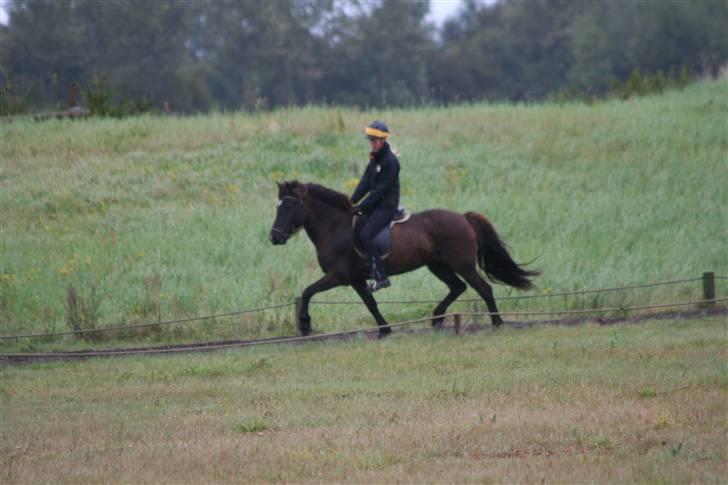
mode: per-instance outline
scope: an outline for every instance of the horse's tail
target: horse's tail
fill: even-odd
[[[477,234],[477,256],[478,264],[488,277],[513,287],[526,290],[535,287],[529,278],[538,276],[541,272],[526,270],[512,259],[505,244],[500,238],[492,224],[481,214],[475,212],[468,212],[464,215]]]

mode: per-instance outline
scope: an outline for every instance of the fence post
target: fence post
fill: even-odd
[[[302,305],[302,297],[296,297],[295,299],[294,312],[295,312],[294,317],[294,325],[297,329],[298,327],[298,320],[300,313]]]
[[[472,312],[477,315],[473,315],[472,319],[473,323],[477,324],[482,323],[483,320],[481,316],[476,314],[480,312],[480,309],[477,302],[473,302],[472,305]]]
[[[706,300],[706,305],[711,306],[715,305],[715,301],[716,297],[715,292],[715,277],[714,272],[703,272],[703,299]]]
[[[461,316],[458,312],[454,316],[454,323],[455,335],[459,335],[461,327]]]

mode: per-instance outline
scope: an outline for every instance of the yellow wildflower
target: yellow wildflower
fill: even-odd
[[[352,178],[347,180],[344,184],[345,188],[351,191],[352,190],[356,187],[359,181],[360,180],[356,178]]]

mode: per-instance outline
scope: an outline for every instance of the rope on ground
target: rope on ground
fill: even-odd
[[[255,340],[214,345],[204,345],[162,349],[142,349],[103,351],[92,351],[37,353],[0,353],[0,358],[10,359],[15,358],[58,358],[114,356],[154,354],[170,354],[174,353],[219,350],[271,344],[283,344],[330,339],[328,338],[378,331],[379,327],[369,327],[307,336],[278,338]],[[600,309],[566,310],[555,312],[521,312],[501,313],[501,315],[536,315],[559,314],[588,313],[605,313],[617,311],[639,310],[685,306],[728,301],[728,297],[714,300],[701,300],[668,304]],[[433,320],[432,316],[396,322],[388,325],[391,329],[403,326]],[[491,312],[464,313],[456,312],[441,315],[437,318],[453,317],[457,315],[467,316],[484,315],[491,315]]]
[[[32,334],[12,335],[4,335],[0,336],[0,340],[6,340],[30,338],[34,338],[51,337],[92,333],[101,333],[141,328],[154,326],[169,325],[221,318],[276,309],[293,306],[293,302],[284,304],[248,309],[222,314],[218,314],[174,320],[136,324],[131,325],[103,327],[95,329],[88,329],[72,331]]]
[[[553,297],[597,293],[602,293],[654,287],[702,281],[702,277],[693,278],[651,283],[599,289],[580,290],[576,290],[568,292],[550,293],[544,293],[536,295],[530,295],[514,296],[495,298],[496,301],[517,300],[521,300]],[[398,301],[378,301],[377,304],[433,304],[440,303],[441,300],[426,300]],[[353,300],[347,301],[311,301],[312,304],[332,305],[361,304],[361,301]],[[473,298],[471,299],[459,299],[454,303],[481,302],[483,299]]]

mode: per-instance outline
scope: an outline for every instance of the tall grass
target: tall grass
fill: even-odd
[[[184,118],[143,116],[124,120],[18,122],[0,125],[0,228],[0,320],[3,334],[67,329],[65,302],[69,287],[98,297],[96,317],[101,324],[130,323],[212,313],[290,301],[320,275],[311,243],[302,234],[281,248],[273,248],[266,239],[274,215],[277,179],[315,181],[349,193],[365,166],[367,147],[360,130],[375,117],[389,122],[402,165],[402,203],[415,211],[433,207],[481,211],[491,219],[520,262],[539,257],[532,266],[543,270],[538,292],[590,288],[699,275],[707,270],[728,274],[728,133],[726,125],[728,82],[698,83],[679,93],[594,104],[488,105],[368,112],[320,107],[280,110],[264,114],[226,113]],[[252,336],[295,332],[292,309],[163,329],[164,338]],[[608,296],[502,303],[502,309],[662,302],[700,296],[698,283]],[[436,299],[445,295],[445,286],[424,270],[397,278],[381,299]],[[360,305],[349,308],[314,306],[314,329],[329,330],[373,323]],[[389,319],[426,315],[432,306],[383,307]],[[318,299],[357,299],[349,289],[335,289]],[[498,286],[496,297],[516,294],[509,288]],[[725,294],[728,286],[721,280],[717,292]],[[157,333],[134,336],[161,338]]]

